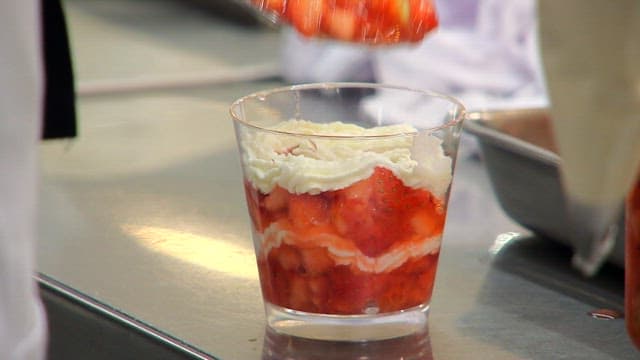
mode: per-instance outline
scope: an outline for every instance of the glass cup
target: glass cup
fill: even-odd
[[[231,107],[244,176],[244,184],[268,325],[276,332],[311,339],[346,341],[362,341],[394,338],[425,331],[447,211],[447,205],[465,109],[458,101],[448,96],[416,90],[376,84],[342,83],[324,83],[288,87],[256,93],[237,100]]]

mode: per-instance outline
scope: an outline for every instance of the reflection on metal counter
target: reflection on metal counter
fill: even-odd
[[[278,334],[266,326],[264,338],[264,344],[262,356],[262,360],[280,360],[285,359],[308,360],[323,360],[327,359],[336,360],[364,359],[369,360],[432,360],[433,357],[428,329],[423,332],[400,338],[373,342],[334,342],[306,339]]]

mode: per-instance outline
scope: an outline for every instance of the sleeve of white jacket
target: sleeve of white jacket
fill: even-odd
[[[379,81],[433,90],[457,97],[471,110],[541,107],[548,105],[537,35],[538,26],[536,0],[444,0],[436,2],[440,13],[440,28],[416,48],[401,48],[376,54],[375,70]]]
[[[37,148],[41,125],[42,77],[40,49],[40,20],[39,3],[35,0],[0,1],[0,359],[16,360],[31,359],[43,359],[45,355],[46,331],[45,316],[33,278],[35,257],[37,173]]]
[[[285,79],[292,82],[327,81],[372,81],[440,92],[457,97],[471,110],[534,107],[547,106],[547,98],[538,45],[536,0],[434,0],[439,17],[439,27],[419,44],[368,49],[364,47],[328,41],[302,38],[289,29],[283,37],[282,70]],[[407,108],[411,112],[416,110]]]

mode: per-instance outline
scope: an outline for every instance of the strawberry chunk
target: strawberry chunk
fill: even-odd
[[[290,196],[288,207],[289,207],[289,220],[296,229],[303,231],[329,222],[329,204],[326,198],[322,196],[305,194],[298,195]]]
[[[324,32],[325,32],[335,39],[346,41],[350,41],[355,37],[357,29],[357,23],[358,19],[352,11],[336,8],[328,12],[323,18],[322,27]]]
[[[426,303],[430,300],[435,276],[435,271],[437,263],[437,256],[433,255],[427,255],[417,259],[411,260],[389,274],[387,281],[383,290],[379,297],[378,302],[381,312],[387,312],[396,311],[413,307]]]
[[[296,29],[300,33],[305,36],[310,37],[319,34],[322,17],[324,12],[325,2],[324,0],[288,0],[286,11],[291,23]]]
[[[279,247],[272,249],[269,255],[269,257],[272,261],[276,261],[279,266],[283,269],[289,271],[298,271],[301,267],[302,263],[302,259],[299,252],[297,248],[289,245],[284,244]]]
[[[285,5],[285,0],[252,0],[252,3],[258,7],[258,8],[274,12],[280,14],[284,13],[285,8],[284,3]]]
[[[306,280],[300,276],[293,275],[295,276],[291,276],[289,286],[290,286],[289,291],[288,307],[294,309],[302,311],[313,312],[315,307],[312,302],[310,289]]]
[[[264,222],[262,218],[262,213],[260,210],[260,204],[262,200],[259,191],[252,186],[247,180],[244,185],[245,196],[247,201],[248,211],[254,227],[257,231],[261,232],[265,229]]]
[[[263,203],[266,210],[270,212],[277,212],[282,210],[286,210],[288,204],[289,192],[285,189],[279,186],[275,186],[273,190],[268,194],[266,195]]]
[[[404,218],[403,201],[405,188],[401,181],[389,170],[378,166],[369,178],[356,183],[344,189],[338,198],[334,207],[332,219],[335,227],[340,235],[351,240],[365,255],[373,257],[379,256],[395,242],[405,235],[408,224]]]
[[[410,13],[409,22],[409,32],[408,40],[414,42],[422,41],[426,34],[434,29],[438,26],[438,20],[434,5],[432,0],[409,0]]]
[[[320,312],[326,313],[330,313],[330,309],[328,309],[327,304],[328,297],[329,281],[326,276],[315,276],[309,278],[308,283],[309,288],[311,292],[311,300],[313,304],[318,310]]]
[[[355,273],[347,266],[336,266],[328,275],[329,287],[328,291],[327,310],[333,314],[362,314],[365,309],[372,303],[373,298],[373,279],[374,275],[363,273]]]
[[[442,233],[444,225],[444,216],[440,215],[433,211],[425,210],[416,211],[411,217],[410,222],[411,226],[416,234],[425,237],[430,237],[435,236]]]
[[[315,247],[301,250],[302,264],[305,273],[313,276],[325,273],[331,269],[335,265],[334,260],[330,257],[328,252],[326,248]]]

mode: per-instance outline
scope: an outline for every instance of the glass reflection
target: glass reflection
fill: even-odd
[[[328,359],[341,360],[432,360],[433,357],[428,329],[423,332],[400,338],[381,341],[365,342],[343,342],[323,341],[306,339],[279,334],[266,326],[265,333],[262,360],[324,360]]]

